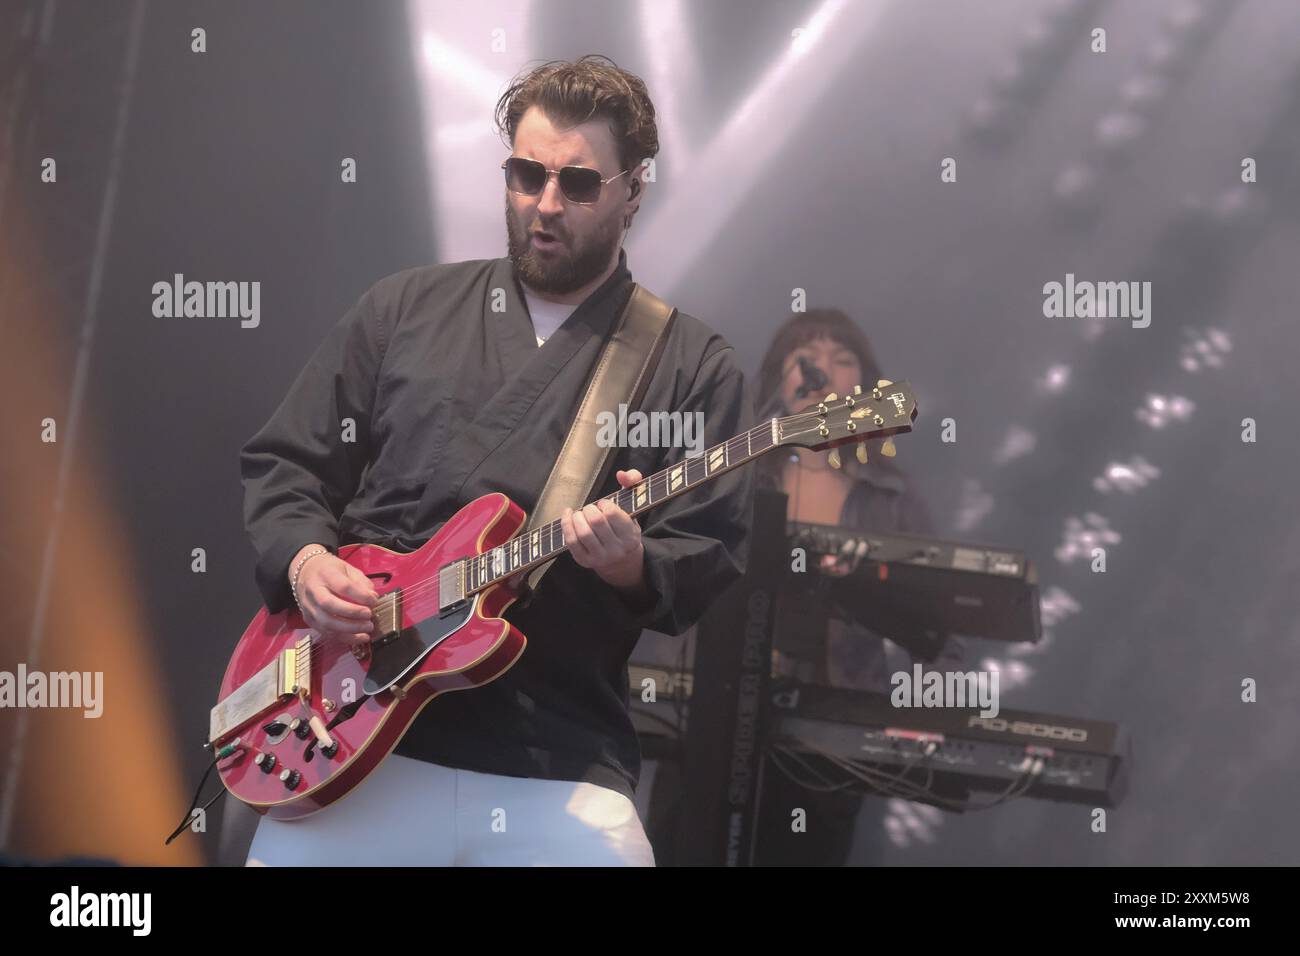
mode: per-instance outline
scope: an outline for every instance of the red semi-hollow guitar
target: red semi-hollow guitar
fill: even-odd
[[[262,608],[242,635],[224,676],[217,706],[211,711],[209,737],[221,779],[232,794],[259,812],[282,820],[306,816],[343,797],[383,761],[424,706],[441,693],[482,686],[506,672],[525,650],[526,637],[501,616],[520,595],[513,587],[520,573],[567,550],[558,519],[521,535],[527,513],[501,493],[482,496],[461,509],[416,551],[405,555],[375,545],[357,544],[340,547],[338,556],[371,578],[381,599],[372,610],[372,640],[359,648],[309,629],[297,609],[272,615]],[[875,388],[840,398],[833,394],[798,414],[772,419],[606,498],[634,516],[780,446],[828,449],[838,459],[837,446],[910,431],[918,410],[907,384],[880,381]],[[893,454],[891,441],[881,451]],[[857,452],[865,462],[865,444]]]

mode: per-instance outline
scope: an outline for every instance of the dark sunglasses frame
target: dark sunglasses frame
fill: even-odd
[[[599,170],[573,165],[566,166],[558,170],[548,168],[538,161],[512,156],[503,161],[500,167],[504,170],[507,186],[511,191],[521,195],[536,196],[543,192],[552,174],[556,175],[562,193],[567,201],[577,204],[589,205],[598,202],[605,185],[631,171],[626,169],[611,177],[601,179]],[[540,186],[534,191],[519,189],[512,184],[512,163],[515,167],[532,170],[534,177],[539,169],[543,176]],[[594,198],[581,198],[594,189]]]

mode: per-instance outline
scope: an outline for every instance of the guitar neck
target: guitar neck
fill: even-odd
[[[910,431],[918,410],[907,383],[881,380],[868,393],[855,385],[853,393],[840,397],[833,393],[809,408],[788,416],[772,418],[703,452],[604,498],[634,517],[782,445],[821,449]],[[458,597],[470,595],[564,552],[568,547],[558,518],[479,555],[464,558],[440,569],[440,577],[456,583],[447,589]],[[888,443],[881,451],[892,455],[892,444]]]
[[[692,490],[733,469],[744,465],[780,445],[778,419],[770,419],[758,425],[677,464],[654,474],[635,485],[621,489],[599,500],[610,501],[632,516],[637,516],[687,491]],[[560,522],[558,518],[479,555],[463,559],[466,595],[485,589],[502,580],[568,551]]]

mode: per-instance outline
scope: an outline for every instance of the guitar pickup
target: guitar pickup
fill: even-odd
[[[402,591],[400,588],[381,596],[381,608],[370,615],[374,629],[370,644],[375,647],[380,647],[396,639],[401,634],[403,613],[403,598]]]

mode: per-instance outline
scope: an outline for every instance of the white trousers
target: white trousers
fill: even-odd
[[[391,754],[364,781],[336,803],[296,822],[260,818],[245,866],[655,866],[653,852],[632,801],[619,792],[590,783],[504,776],[457,769]]]

